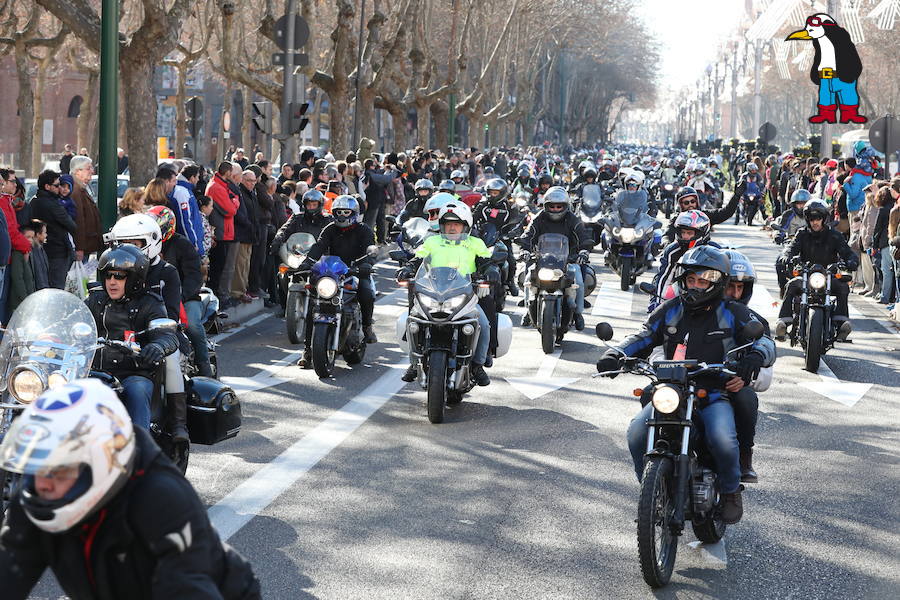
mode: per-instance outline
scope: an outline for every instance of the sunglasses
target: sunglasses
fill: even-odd
[[[344,217],[348,217],[352,215],[353,211],[349,209],[338,209],[334,211],[335,216]]]
[[[114,279],[118,281],[122,281],[126,280],[128,275],[126,273],[114,272],[109,272],[105,274],[105,280]]]
[[[806,24],[815,27],[821,26],[836,25],[834,23],[827,21],[815,16],[807,17]]]

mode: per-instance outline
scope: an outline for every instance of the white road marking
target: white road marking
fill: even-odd
[[[553,372],[561,356],[562,350],[558,349],[549,355],[544,355],[536,374],[530,377],[509,377],[505,378],[515,389],[532,400],[551,392],[555,391],[578,380],[578,378],[570,378],[552,377]]]
[[[208,510],[210,518],[223,540],[228,540],[254,517],[264,510],[277,498],[352,434],[363,423],[405,385],[400,378],[405,364],[398,363],[390,366],[388,371],[340,409],[336,411],[316,427],[245,481]]]
[[[260,372],[256,375],[252,377],[222,377],[221,381],[231,387],[238,394],[246,393],[257,391],[283,383],[290,379],[286,377],[279,377],[278,373],[298,360],[303,351],[295,351],[272,364],[262,366]]]
[[[712,544],[708,544],[698,541],[689,542],[687,546],[698,553],[702,560],[713,565],[718,565],[723,566],[727,565],[727,554],[724,539],[716,543]]]
[[[599,289],[594,299],[594,303],[592,311],[592,315],[596,316],[619,317],[628,317],[631,313],[634,294],[632,290],[624,291],[621,290],[618,282],[606,280],[598,283]]]
[[[852,382],[841,382],[824,361],[820,359],[818,374],[821,381],[817,382],[799,382],[802,386],[828,398],[849,407],[853,407],[869,390],[873,384]]]
[[[211,338],[214,343],[221,343],[221,341],[237,333],[255,325],[272,316],[273,313],[265,312],[250,319],[244,323],[225,332],[216,335]]]
[[[748,304],[749,307],[770,322],[770,326],[774,326],[774,321],[777,317],[777,314],[780,303],[774,300],[773,296],[760,281],[753,287],[753,294]]]

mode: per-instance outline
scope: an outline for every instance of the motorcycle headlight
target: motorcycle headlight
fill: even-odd
[[[539,268],[538,273],[538,278],[543,281],[556,281],[562,277],[562,271],[559,269]]]
[[[45,385],[42,377],[37,371],[27,365],[16,369],[10,377],[9,384],[9,389],[12,395],[19,401],[26,404],[33,402],[44,391]]]
[[[454,310],[460,307],[465,301],[467,296],[463,294],[451,298],[443,303],[443,307],[446,309],[448,308]]]
[[[681,397],[678,391],[674,388],[670,386],[660,386],[655,389],[652,396],[652,402],[654,409],[663,414],[671,414],[677,409],[680,403]]]
[[[323,299],[330,299],[337,293],[338,287],[337,282],[333,279],[328,277],[324,277],[319,279],[316,285],[316,288],[318,296]]]
[[[622,241],[627,244],[633,242],[636,238],[635,228],[622,228],[620,234]]]
[[[809,285],[814,289],[823,289],[826,284],[826,276],[822,273],[817,272],[813,273],[809,276]]]
[[[430,311],[435,309],[439,306],[439,302],[433,298],[422,294],[418,294],[417,297],[420,304],[425,308]]]
[[[285,264],[291,269],[298,269],[302,263],[302,257],[295,254],[286,254],[286,260]]]
[[[672,191],[674,188],[674,186],[670,184],[666,184],[663,188],[667,191]]]
[[[53,389],[66,385],[68,382],[67,378],[60,372],[54,372],[49,375],[48,380],[48,388]]]

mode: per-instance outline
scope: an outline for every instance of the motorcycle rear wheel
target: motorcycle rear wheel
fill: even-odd
[[[326,378],[331,376],[333,372],[335,360],[335,353],[332,349],[335,326],[330,323],[317,323],[314,327],[312,335],[312,361],[315,372],[321,378]]]
[[[448,359],[446,351],[442,350],[431,351],[428,362],[427,405],[427,413],[429,421],[434,424],[442,423],[444,419],[444,411],[447,394],[447,363]]]
[[[718,515],[714,514],[711,518],[703,519],[692,519],[692,526],[693,531],[698,540],[704,543],[718,543],[724,536],[727,526]]]
[[[670,580],[674,567],[677,551],[678,537],[673,534],[669,527],[669,521],[674,510],[674,501],[671,496],[675,486],[673,479],[673,462],[667,458],[653,458],[646,464],[643,475],[638,509],[637,528],[638,550],[642,575],[647,584],[655,588],[665,586]]]
[[[807,335],[805,353],[805,366],[806,370],[812,373],[817,373],[824,348],[823,337],[824,339],[824,312],[820,309],[810,309],[810,313],[806,331]]]

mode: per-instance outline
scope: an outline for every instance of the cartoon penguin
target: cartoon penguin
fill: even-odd
[[[785,40],[811,40],[816,51],[810,72],[810,77],[813,83],[819,85],[818,106],[818,114],[810,117],[809,123],[836,123],[838,103],[840,105],[841,123],[866,123],[868,118],[858,114],[859,100],[857,89],[857,81],[862,69],[861,60],[847,30],[839,26],[829,14],[817,13],[807,18],[805,28],[790,34]]]

